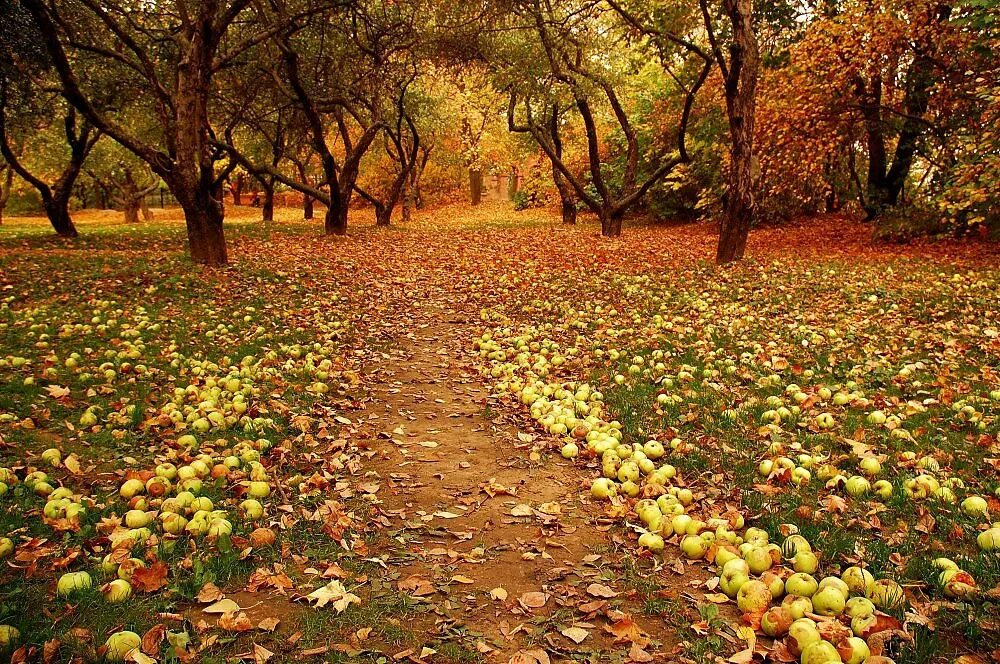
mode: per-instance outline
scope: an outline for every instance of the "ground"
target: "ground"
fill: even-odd
[[[605,469],[622,495],[630,486],[593,447],[617,430],[628,443],[662,440],[676,477],[639,480],[642,496],[674,495],[718,533],[760,527],[773,542],[797,529],[816,546],[827,574],[857,563],[906,587],[907,609],[881,607],[896,622],[883,651],[901,661],[944,661],[1000,648],[989,589],[1000,583],[1000,561],[975,543],[990,521],[957,501],[981,494],[996,513],[998,404],[997,250],[975,243],[872,245],[868,227],[833,216],[753,232],[746,263],[722,270],[709,264],[716,238],[710,225],[633,225],[621,240],[603,240],[591,222],[564,228],[548,210],[515,212],[501,203],[472,208],[456,205],[424,211],[410,224],[379,230],[358,210],[347,238],[322,237],[320,222],[302,222],[294,209],[279,209],[275,223],[263,224],[249,207],[228,210],[231,267],[209,270],[189,264],[178,213],[158,210],[152,223],[125,227],[111,211],[78,213],[79,240],[57,240],[40,219],[7,219],[0,232],[0,467],[10,469],[0,500],[0,530],[16,545],[0,585],[0,623],[19,629],[15,660],[62,661],[96,656],[110,634],[126,629],[144,636],[140,660],[539,662],[566,660],[638,662],[789,657],[784,648],[741,628],[740,610],[719,591],[715,569],[699,556],[684,556],[668,526],[662,554],[636,545],[645,525],[626,495],[595,501],[590,485]],[[184,488],[211,500],[205,518],[232,525],[232,532],[167,531],[157,475],[170,494]],[[938,589],[932,559],[946,554],[960,562],[986,594],[957,598]],[[864,456],[877,457],[893,490],[889,500],[844,489]],[[104,584],[116,575],[130,578],[134,596],[112,606]],[[90,571],[94,582],[61,596],[55,580],[74,571]],[[141,537],[120,543],[142,526],[123,522],[129,509],[157,517]],[[241,502],[259,492],[265,513],[257,520]],[[118,566],[131,555],[146,568],[132,577]],[[139,495],[128,500],[123,484],[139,479]],[[193,479],[173,476],[180,466],[199,470]],[[954,487],[954,504],[938,494],[941,486]]]

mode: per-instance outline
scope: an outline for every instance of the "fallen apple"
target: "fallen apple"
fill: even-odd
[[[762,631],[768,636],[774,638],[779,638],[785,635],[788,631],[792,623],[793,619],[788,609],[782,606],[771,608],[764,613],[760,621]]]
[[[802,651],[800,664],[830,664],[843,662],[840,654],[835,646],[827,641],[822,640],[808,644]]]
[[[133,651],[137,651],[141,645],[141,637],[136,633],[129,631],[122,631],[112,634],[106,641],[104,647],[105,652],[104,656],[106,661],[111,662],[123,662],[130,656]]]
[[[905,596],[902,587],[896,582],[890,579],[881,579],[875,581],[870,588],[867,596],[877,608],[883,611],[890,611],[901,607],[905,602]]]
[[[794,620],[802,618],[807,614],[813,612],[811,598],[793,595],[788,595],[784,597],[781,605],[787,609]]]
[[[768,587],[762,582],[758,580],[749,580],[741,586],[737,594],[737,604],[740,610],[745,613],[761,615],[770,604],[772,599],[771,593]]]
[[[92,580],[88,572],[71,572],[63,574],[59,579],[57,583],[57,594],[63,597],[68,597],[78,591],[89,590],[92,586]]]
[[[814,612],[823,616],[830,617],[838,615],[844,611],[846,601],[844,596],[837,587],[828,586],[819,590],[810,598],[813,603]]]
[[[860,595],[866,595],[869,589],[874,582],[874,578],[872,574],[866,570],[858,566],[850,566],[842,573],[841,578],[847,586],[851,594]]]
[[[102,593],[106,601],[112,604],[117,604],[125,601],[132,596],[132,588],[129,582],[123,579],[115,579],[102,587]]]
[[[806,648],[813,644],[820,642],[822,638],[815,622],[808,618],[800,618],[793,621],[789,628],[788,635],[787,645],[789,652],[796,656],[802,655]]]
[[[844,664],[862,664],[871,657],[870,649],[866,641],[856,636],[851,636],[839,643],[837,649]]]
[[[803,597],[812,597],[818,588],[818,583],[814,577],[807,573],[794,573],[785,581],[785,590],[790,595],[795,595]]]

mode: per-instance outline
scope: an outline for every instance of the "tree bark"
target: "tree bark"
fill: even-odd
[[[265,177],[261,181],[264,194],[261,207],[262,213],[262,221],[267,222],[273,221],[274,205],[274,179]]]
[[[404,186],[404,190],[402,196],[402,213],[401,220],[403,223],[407,223],[411,221],[415,202],[414,188],[411,182],[409,176]]]
[[[303,194],[303,218],[306,220],[310,220],[314,218],[314,200],[311,196]]]
[[[244,178],[242,173],[240,171],[230,183],[230,190],[232,197],[234,206],[242,206],[242,193],[244,182]]]
[[[9,165],[5,165],[3,169],[3,179],[0,183],[0,226],[3,226],[3,216],[12,188],[14,171]]]
[[[324,229],[326,235],[346,235],[348,223],[348,207],[342,203],[339,197],[331,199],[331,204],[328,208],[325,216]]]
[[[602,236],[610,238],[615,238],[620,237],[622,230],[622,226],[624,211],[619,209],[609,209],[605,208],[599,215],[602,231]]]
[[[754,221],[756,210],[753,179],[753,140],[756,88],[759,75],[759,47],[752,23],[752,0],[723,0],[723,8],[731,24],[731,42],[729,46],[729,61],[727,65],[715,40],[706,6],[702,0],[702,6],[718,63],[723,72],[727,114],[730,132],[730,166],[716,261],[719,265],[743,259],[750,229]]]
[[[482,170],[470,168],[469,171],[470,191],[471,203],[474,206],[480,205],[482,199],[483,183]]]
[[[194,262],[209,265],[225,265],[228,261],[223,225],[224,207],[216,189],[213,157],[210,147],[208,109],[214,53],[212,26],[213,11],[197,17],[198,27],[185,36],[184,55],[178,62],[176,81],[176,145],[173,171],[164,179],[184,211],[191,257]]]
[[[43,197],[43,208],[51,224],[58,235],[68,238],[74,238],[78,237],[78,232],[70,216],[68,204],[69,204],[69,196],[61,193],[58,198],[52,195]]]
[[[210,265],[225,265],[227,261],[227,254],[223,228],[223,212],[221,204],[212,194],[211,187],[204,189],[189,191],[183,187],[173,190],[184,213],[187,233],[192,259],[195,263]]]

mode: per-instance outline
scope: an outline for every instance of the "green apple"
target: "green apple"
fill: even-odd
[[[785,587],[786,592],[790,595],[796,595],[804,597],[812,597],[818,588],[818,583],[814,577],[807,573],[794,573],[786,580]]]
[[[737,604],[740,610],[746,613],[761,615],[767,609],[771,602],[772,598],[771,593],[767,585],[758,580],[749,580],[741,586],[737,594]]]
[[[866,570],[858,566],[853,566],[848,568],[842,573],[841,578],[847,586],[851,594],[860,595],[866,595],[869,589],[874,582],[874,578],[872,574]]]
[[[838,615],[844,611],[846,601],[844,596],[837,587],[828,586],[818,590],[812,597],[814,612],[823,616],[830,617]]]
[[[774,638],[779,638],[785,635],[788,631],[793,620],[791,615],[787,608],[781,606],[771,608],[762,615],[761,620],[761,628],[765,635]]]
[[[801,664],[828,664],[841,663],[842,659],[836,647],[831,642],[821,640],[808,644],[802,651],[800,660]]]
[[[104,656],[106,661],[114,663],[125,661],[133,651],[137,651],[141,646],[141,637],[136,633],[129,631],[122,631],[112,634],[107,640],[104,646],[105,654]]]

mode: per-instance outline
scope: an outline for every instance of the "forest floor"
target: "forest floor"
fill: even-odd
[[[622,240],[603,240],[592,223],[563,228],[547,210],[512,213],[507,206],[452,206],[424,212],[407,225],[378,230],[359,211],[347,238],[323,238],[320,221],[302,222],[296,210],[280,209],[275,223],[261,224],[249,207],[229,211],[230,268],[214,270],[191,267],[183,254],[183,229],[174,211],[156,211],[153,223],[127,227],[111,212],[77,213],[81,238],[68,242],[48,235],[42,220],[8,219],[0,230],[0,296],[3,304],[0,379],[0,464],[16,474],[0,523],[18,546],[0,590],[0,622],[19,627],[22,661],[59,661],[92,655],[112,632],[128,628],[144,636],[143,655],[153,660],[497,662],[602,661],[606,662],[749,660],[759,649],[704,561],[687,559],[670,543],[661,556],[636,547],[629,502],[596,503],[589,494],[598,463],[559,456],[564,440],[502,389],[516,379],[516,343],[495,355],[486,353],[491,339],[558,340],[547,360],[572,345],[565,367],[549,367],[562,381],[603,383],[613,418],[631,428],[628,439],[681,436],[704,447],[676,463],[706,518],[740,512],[770,521],[771,536],[805,504],[830,507],[825,491],[769,508],[745,499],[755,480],[740,478],[711,447],[726,437],[698,420],[697,410],[663,412],[655,401],[659,379],[620,394],[596,347],[636,348],[635,338],[658,339],[645,297],[663,287],[682,291],[673,301],[678,340],[711,337],[716,351],[680,344],[668,364],[674,376],[723,358],[736,360],[754,344],[726,340],[748,304],[765,325],[792,310],[795,341],[756,339],[759,354],[791,356],[801,334],[864,318],[863,343],[872,357],[885,357],[877,338],[879,315],[866,304],[870,295],[909,305],[920,290],[919,279],[966,279],[931,324],[964,323],[968,301],[983,310],[978,329],[944,334],[973,358],[958,383],[987,385],[997,349],[988,296],[998,279],[995,248],[959,243],[874,246],[865,226],[840,218],[822,218],[753,233],[747,263],[720,274],[711,265],[715,237],[709,225],[627,227]],[[159,575],[139,575],[135,599],[112,611],[96,589],[57,599],[54,590],[59,571],[89,569],[111,550],[128,506],[155,514],[157,501],[125,505],[114,491],[129,477],[148,481],[155,466],[192,464],[199,452],[210,466],[239,456],[241,465],[206,476],[203,490],[235,525],[230,547],[161,534],[130,553]],[[21,487],[30,471],[46,467],[51,486],[67,486],[91,515],[81,521],[41,515],[45,501]],[[255,471],[270,485],[263,521],[254,523],[235,506],[250,494]],[[727,334],[693,312],[728,296]],[[244,387],[253,423],[208,419],[213,408],[228,416]],[[907,344],[906,325],[884,323],[888,337]],[[843,293],[857,308],[830,312],[830,301]],[[912,643],[895,653],[900,661],[922,661]],[[892,542],[908,558],[921,542],[899,538]],[[995,447],[995,406],[989,406],[985,434]],[[1000,569],[982,565],[980,582],[1000,581]],[[893,361],[911,361],[906,348],[890,344]],[[43,449],[60,449],[59,464],[41,459]],[[184,421],[171,420],[171,402],[184,407]],[[996,474],[989,473],[981,489],[992,492]],[[198,441],[193,449],[180,438],[193,431]],[[773,288],[766,308],[753,299]],[[691,404],[717,406],[687,392]],[[261,542],[256,527],[277,534]],[[758,435],[753,420],[742,437]],[[972,350],[968,334],[984,341]],[[193,421],[204,414],[207,432]],[[918,341],[925,353],[934,338]]]

